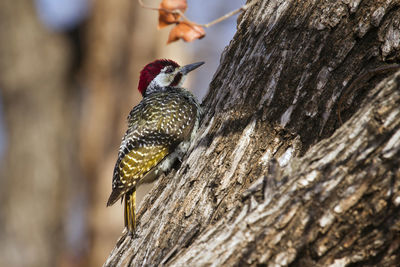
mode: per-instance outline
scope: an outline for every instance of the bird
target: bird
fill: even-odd
[[[136,189],[140,184],[152,182],[163,173],[168,172],[177,160],[181,161],[189,148],[198,130],[202,111],[199,101],[193,94],[182,86],[187,74],[201,66],[205,62],[198,62],[182,66],[170,59],[158,59],[148,64],[141,70],[139,79],[138,90],[142,96],[140,103],[131,110],[127,118],[128,128],[122,139],[112,177],[112,191],[106,205],[110,206],[120,199],[124,202],[124,222],[129,234],[136,231]]]

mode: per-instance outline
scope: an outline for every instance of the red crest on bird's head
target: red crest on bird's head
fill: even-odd
[[[172,60],[166,59],[162,59],[160,60],[156,60],[148,64],[144,67],[140,73],[140,76],[138,88],[139,92],[143,95],[145,93],[146,89],[151,82],[160,72],[164,67],[168,66],[179,67],[179,64]]]

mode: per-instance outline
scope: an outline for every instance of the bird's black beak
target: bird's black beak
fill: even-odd
[[[182,67],[181,68],[179,72],[183,74],[184,75],[185,75],[190,72],[194,70],[204,64],[206,62],[198,62],[190,64],[189,64]]]

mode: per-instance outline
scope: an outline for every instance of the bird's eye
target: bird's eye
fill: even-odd
[[[166,67],[165,73],[172,73],[173,72],[173,68],[172,67],[168,67],[167,69]]]

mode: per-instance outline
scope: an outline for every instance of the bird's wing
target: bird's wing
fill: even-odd
[[[152,146],[136,147],[131,147],[127,153],[123,153],[118,159],[114,169],[112,194],[111,194],[107,204],[108,206],[114,203],[126,192],[135,186],[142,177],[143,177],[169,154],[169,147],[162,145],[150,145]]]
[[[132,188],[152,169],[156,166],[181,142],[187,139],[194,125],[196,113],[196,107],[185,99],[175,97],[170,94],[163,95],[159,94],[142,102],[132,110],[128,118],[129,128],[124,137],[120,149],[119,156],[114,169],[113,182],[113,191],[108,201],[107,205],[111,205],[117,201],[123,194]],[[159,100],[161,104],[156,104]]]

